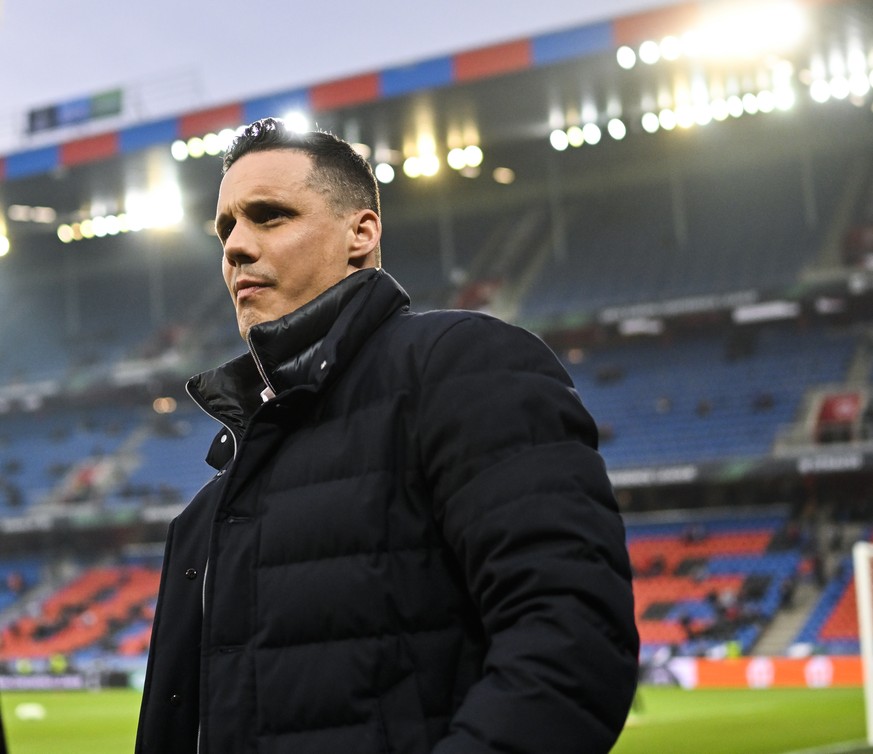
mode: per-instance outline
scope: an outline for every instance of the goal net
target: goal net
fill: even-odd
[[[858,542],[853,545],[853,560],[860,646],[863,672],[864,694],[867,740],[873,746],[873,578],[871,578],[871,564],[873,564],[873,542]]]

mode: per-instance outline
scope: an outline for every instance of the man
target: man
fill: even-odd
[[[223,248],[223,273],[249,353],[189,381],[188,392],[205,411],[224,425],[207,457],[219,471],[170,526],[136,747],[143,754],[258,752],[306,754],[433,754],[607,752],[620,732],[635,689],[638,650],[624,531],[596,444],[596,430],[558,361],[537,337],[482,314],[467,312],[410,313],[407,295],[380,266],[381,220],[377,185],[367,164],[344,142],[326,133],[292,134],[276,119],[254,122],[234,141],[225,158],[215,226]]]

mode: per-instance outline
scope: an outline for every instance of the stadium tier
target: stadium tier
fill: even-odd
[[[674,523],[662,525],[631,525],[628,530],[628,542],[635,579],[634,589],[637,620],[642,642],[641,657],[647,660],[663,647],[678,655],[748,654],[785,602],[787,589],[796,580],[803,557],[803,541],[786,535],[792,525],[787,517],[749,515],[743,518],[704,518],[691,523]]]
[[[602,428],[602,452],[610,468],[705,461],[736,457],[754,457],[769,454],[780,428],[790,424],[797,416],[805,390],[818,384],[842,383],[858,342],[853,332],[771,326],[745,335],[742,341],[710,335],[696,337],[642,341],[586,350],[581,363],[567,365],[581,397]]]

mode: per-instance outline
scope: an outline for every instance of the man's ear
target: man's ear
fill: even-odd
[[[348,250],[348,260],[350,265],[356,267],[367,267],[370,260],[374,266],[376,253],[381,239],[382,228],[380,218],[377,213],[369,209],[363,209],[356,212],[352,218],[352,222],[349,229],[350,239]]]

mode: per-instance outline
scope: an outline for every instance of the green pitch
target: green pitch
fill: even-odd
[[[627,725],[614,750],[614,754],[693,753],[698,754],[780,754],[811,750],[818,754],[866,751],[862,689],[687,690],[675,688],[643,687]]]
[[[614,754],[780,754],[814,749],[817,754],[867,751],[859,744],[864,738],[863,694],[860,689],[731,691],[684,691],[679,689],[644,687],[627,727],[614,750]],[[133,751],[140,692],[118,690],[94,692],[27,692],[2,694],[2,707],[11,754],[126,754]],[[858,747],[845,746],[846,742],[858,742]]]

